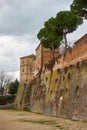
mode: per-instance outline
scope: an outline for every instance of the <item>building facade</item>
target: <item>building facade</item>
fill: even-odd
[[[36,49],[36,58],[34,62],[35,64],[35,73],[36,75],[41,68],[42,66],[43,68],[44,64],[51,60],[52,60],[53,57],[51,49],[42,47],[42,46],[40,43]],[[59,50],[57,49],[55,49],[55,56],[56,58],[59,54]]]
[[[51,60],[52,60],[53,56],[52,55],[52,51],[50,49],[42,47],[42,46],[40,43],[36,49],[36,56],[32,54],[32,55],[27,56],[23,57],[20,58],[20,82],[23,83],[29,83],[33,78],[33,77],[37,75],[40,70],[44,65],[46,63]],[[56,58],[59,54],[59,52],[57,48],[55,51],[55,56]]]
[[[35,55],[28,55],[30,56],[21,57],[20,60],[20,82],[23,83],[29,83],[33,78],[34,73],[35,69],[34,61],[35,57]]]

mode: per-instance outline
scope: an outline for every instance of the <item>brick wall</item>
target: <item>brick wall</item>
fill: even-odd
[[[20,58],[20,82],[23,83],[30,82],[33,78],[33,73],[35,69],[34,62],[34,60],[35,56],[33,55],[29,55],[31,56],[28,56]]]
[[[58,58],[56,58],[55,64],[53,69],[55,70],[59,68],[60,69],[65,67],[69,67],[68,66],[76,63],[84,60],[87,59],[87,34],[85,35],[75,43],[73,48],[69,48],[64,52],[63,53],[58,55]]]
[[[52,114],[58,116],[71,118],[76,119],[87,120],[87,34],[86,34],[76,42],[73,48],[69,48],[64,52],[61,55],[60,53],[56,59],[55,57],[55,64],[54,64],[52,74],[51,71],[52,69],[48,69],[48,67],[44,66],[43,70],[45,70],[42,74],[38,82],[38,77],[33,81],[32,82],[31,104],[30,104],[32,112],[33,111],[34,111],[47,114]],[[44,59],[48,60],[47,52],[43,55],[45,56]],[[50,68],[52,67],[50,63],[52,63],[53,62],[48,62]]]
[[[36,78],[31,84],[32,89],[31,96],[31,103],[30,101],[31,110],[37,112],[48,114],[50,114],[58,116],[71,118],[76,119],[87,120],[87,60],[84,60],[84,62],[80,62],[79,66],[78,63],[72,66],[67,67],[67,70],[66,68],[60,69],[60,71],[57,70],[53,71],[53,73],[46,74],[41,77],[41,79]]]
[[[40,43],[39,45],[36,49],[36,53],[35,66],[35,70],[40,69],[44,64],[50,60],[52,60],[52,51],[50,49],[42,47],[42,46]],[[58,49],[56,49],[55,52],[55,57],[57,57],[59,53]]]

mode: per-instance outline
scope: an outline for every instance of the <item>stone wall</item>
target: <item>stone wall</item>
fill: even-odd
[[[83,60],[85,61],[78,63],[74,65],[71,65],[60,70],[59,69],[54,71],[53,73],[46,74],[39,79],[38,78],[33,81],[32,82],[31,102],[30,107],[31,105],[31,110],[34,111],[42,113],[65,117],[72,118],[87,120],[87,60]]]
[[[52,60],[53,56],[52,55],[52,51],[50,49],[42,47],[42,46],[40,43],[39,45],[36,49],[36,58],[34,64],[35,62],[35,70],[39,69],[40,70],[43,65],[50,60]],[[59,50],[57,49],[55,49],[55,56],[56,58],[59,54]]]
[[[52,114],[58,116],[67,117],[72,118],[83,119],[87,120],[87,34],[80,39],[76,42],[73,48],[69,48],[64,52],[54,59],[56,60],[51,60],[46,63],[43,68],[42,73],[33,78],[33,79],[30,83],[28,88],[27,85],[25,87],[21,85],[21,86],[18,93],[16,105],[18,106],[18,105],[21,100],[21,103],[20,108],[24,109],[24,108],[28,108],[34,111],[47,114]],[[44,59],[46,59],[46,55],[44,55]],[[18,108],[19,110],[19,107],[17,107]]]
[[[63,53],[58,56],[54,61],[50,61],[44,65],[43,72],[40,79],[37,79],[40,77],[38,77],[32,81],[32,90],[31,95],[32,93],[31,100],[31,110],[34,111],[43,113],[48,114],[52,114],[58,116],[67,117],[72,118],[85,119],[87,120],[87,35],[86,35],[76,42],[73,48],[69,48]]]
[[[57,58],[55,60],[54,67],[53,65],[53,70],[60,69],[65,68],[63,67],[68,67],[69,65],[76,64],[76,63],[84,60],[87,59],[87,34],[85,35],[75,43],[73,48],[69,48],[61,54],[59,54]],[[49,74],[49,69],[48,71],[46,67],[47,74],[48,72]],[[48,64],[50,64],[49,62]]]

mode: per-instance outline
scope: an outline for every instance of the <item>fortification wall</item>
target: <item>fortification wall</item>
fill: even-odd
[[[21,98],[20,102],[21,104],[21,108],[23,109],[26,107],[32,110],[33,111],[48,114],[52,114],[58,116],[73,118],[87,120],[87,33],[86,35],[76,42],[74,47],[72,48],[73,49],[69,48],[65,52],[59,55],[58,56],[56,59],[45,64],[42,72],[41,75],[36,75],[38,76],[34,78],[29,85],[29,90],[26,88],[21,87],[21,92],[20,90]],[[22,91],[22,95],[21,93]]]
[[[46,114],[50,114],[58,116],[71,118],[87,120],[87,60],[82,61],[84,62],[79,62],[79,65],[78,63],[73,65],[66,68],[66,67],[62,69],[53,71],[53,73],[49,73],[42,76],[41,79],[38,79],[38,78],[33,81],[32,80],[31,88],[32,86],[31,99],[30,107],[31,105],[31,110],[34,111]]]
[[[38,77],[33,81],[32,82],[31,106],[31,110],[34,111],[43,113],[48,114],[52,114],[58,116],[67,117],[72,118],[83,119],[87,120],[87,35],[86,35],[83,37],[74,44],[76,45],[72,48],[69,48],[63,53],[58,56],[55,60],[56,61],[51,61],[45,64],[42,75],[41,76],[39,80]]]
[[[87,34],[84,36],[75,43],[73,48],[69,48],[65,51],[60,54],[59,55],[55,60],[55,62],[52,67],[53,67],[53,70],[60,69],[65,68],[63,67],[68,67],[69,66],[78,63],[76,62],[80,62],[86,59],[87,59]],[[49,68],[48,70],[46,66],[45,65],[43,71],[44,69],[45,73],[49,73]],[[46,63],[50,66],[50,62]]]

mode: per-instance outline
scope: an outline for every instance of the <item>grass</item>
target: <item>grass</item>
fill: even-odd
[[[59,128],[61,129],[65,129],[60,125],[55,126]]]
[[[19,121],[24,122],[34,123],[39,124],[43,124],[50,125],[53,124],[51,125],[56,124],[55,120],[31,120],[23,119],[19,119]]]
[[[65,128],[61,125],[60,125],[54,120],[43,120],[45,119],[37,120],[33,120],[23,119],[19,119],[19,121],[23,122],[27,122],[31,123],[44,125],[48,125],[59,128],[61,130],[65,130]]]
[[[72,118],[72,119],[69,120],[73,121],[77,121],[75,122],[79,121],[80,121],[80,120]]]

